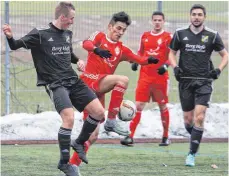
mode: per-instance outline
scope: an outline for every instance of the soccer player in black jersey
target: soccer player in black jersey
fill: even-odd
[[[212,92],[212,81],[218,78],[228,62],[228,54],[220,37],[217,31],[208,28],[203,24],[206,17],[206,11],[205,7],[199,4],[194,4],[190,10],[190,17],[191,25],[183,28],[177,29],[170,44],[170,48],[169,59],[174,70],[174,74],[179,84],[179,95],[184,117],[185,129],[191,134],[190,145],[190,150],[186,160],[186,166],[195,166],[195,155],[197,152],[200,144],[204,129],[204,123],[205,115]],[[222,59],[218,67],[214,68],[210,57],[213,50],[219,53]],[[177,65],[176,57],[175,57],[178,50],[180,50],[179,64]]]
[[[15,40],[10,26],[7,24],[3,26],[3,31],[7,38],[9,45],[12,50],[15,50],[22,47],[27,49],[31,49],[31,52],[37,74],[37,86],[45,86],[47,92],[54,104],[57,111],[60,115],[62,119],[62,124],[58,133],[58,137],[60,152],[60,160],[57,168],[62,171],[68,176],[80,176],[78,167],[68,163],[70,155],[70,144],[79,155],[80,159],[85,162],[88,163],[84,150],[84,143],[95,129],[100,120],[104,119],[104,109],[97,97],[83,82],[72,68],[71,63],[77,64],[82,71],[84,65],[81,63],[83,62],[76,57],[72,50],[72,32],[67,28],[74,23],[75,10],[74,6],[68,2],[59,2],[55,10],[55,20],[44,28],[35,28],[30,32],[19,40]],[[74,111],[73,106],[80,112],[85,109],[89,112],[89,116],[84,123],[78,138],[71,143],[71,133],[74,122]]]

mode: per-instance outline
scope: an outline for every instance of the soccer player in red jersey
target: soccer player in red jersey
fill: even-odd
[[[136,105],[137,111],[136,115],[130,123],[130,128],[131,134],[120,141],[124,145],[129,145],[134,143],[133,139],[137,126],[140,122],[142,111],[145,107],[146,103],[150,101],[150,97],[153,101],[157,102],[160,109],[161,115],[162,124],[164,132],[163,133],[162,142],[158,145],[163,146],[167,146],[170,142],[168,138],[169,120],[169,112],[166,104],[168,103],[168,90],[169,78],[167,70],[169,65],[168,57],[169,49],[168,47],[170,43],[172,37],[170,33],[163,30],[163,26],[165,21],[164,16],[162,12],[157,11],[152,14],[152,21],[153,27],[152,31],[147,32],[143,33],[140,43],[140,47],[138,53],[141,56],[145,56],[147,57],[152,56],[159,59],[159,63],[157,65],[153,65],[141,66],[139,78],[135,94]],[[132,70],[136,71],[138,67],[138,63],[132,63]]]
[[[113,15],[111,20],[108,25],[108,31],[106,34],[102,32],[96,32],[83,42],[83,48],[88,51],[88,58],[84,73],[81,75],[81,79],[95,92],[103,105],[104,107],[105,99],[105,93],[112,91],[111,96],[108,112],[108,117],[104,126],[105,131],[112,131],[120,135],[127,136],[129,135],[129,130],[123,129],[118,124],[116,120],[116,115],[118,114],[120,105],[123,99],[123,96],[127,88],[128,84],[128,77],[120,75],[113,75],[118,65],[121,61],[125,61],[134,62],[143,65],[154,64],[158,64],[158,59],[156,59],[151,56],[140,56],[134,53],[119,40],[125,32],[127,28],[131,23],[129,15],[124,12],[120,12]],[[99,132],[99,124],[97,128],[85,144],[85,152],[87,151],[89,146],[97,140]],[[75,151],[70,161],[70,163],[78,165],[82,162]],[[84,121],[88,115],[86,111],[84,111]]]

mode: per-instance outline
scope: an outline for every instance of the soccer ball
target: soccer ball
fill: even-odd
[[[128,100],[123,100],[121,104],[120,109],[118,114],[118,118],[123,121],[128,121],[132,120],[135,115],[136,111],[136,107],[134,103],[132,101]]]

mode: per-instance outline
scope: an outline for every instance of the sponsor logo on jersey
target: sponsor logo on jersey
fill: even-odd
[[[54,41],[52,37],[47,40],[50,42]]]
[[[206,52],[206,46],[205,45],[201,45],[197,44],[197,45],[190,44],[186,44],[185,47],[185,51],[199,52],[204,53],[202,52]]]
[[[120,53],[120,48],[118,47],[116,47],[115,50],[116,55],[119,55]]]
[[[160,37],[157,41],[158,45],[161,45],[162,43],[162,39]]]
[[[182,39],[187,41],[188,40],[189,40],[187,36]]]
[[[69,43],[70,43],[70,37],[68,36],[66,36],[66,42]]]
[[[201,41],[204,43],[207,43],[208,41],[209,36],[202,35]]]

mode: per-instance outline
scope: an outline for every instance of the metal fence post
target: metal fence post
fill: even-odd
[[[10,63],[9,52],[9,48],[8,43],[6,38],[5,41],[6,50],[5,55],[5,113],[6,115],[10,113]],[[8,24],[9,24],[9,1],[5,1],[5,23]]]
[[[158,11],[162,12],[162,1],[158,1],[157,4],[157,9]]]

